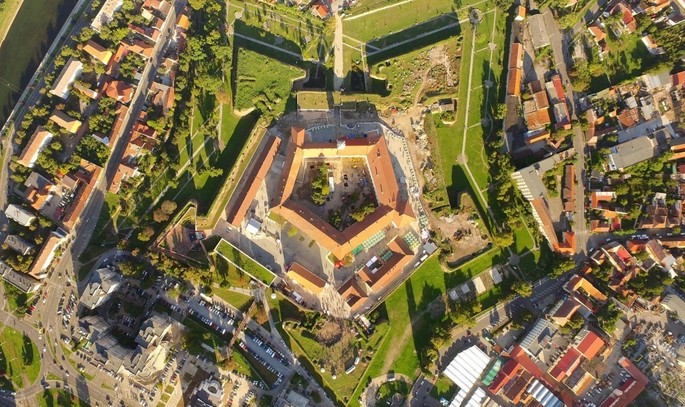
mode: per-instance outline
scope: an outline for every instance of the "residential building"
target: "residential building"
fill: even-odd
[[[105,95],[110,98],[114,99],[124,104],[128,104],[131,100],[133,96],[135,90],[133,86],[125,82],[118,80],[108,80],[102,83],[100,93]]]
[[[120,163],[112,180],[108,189],[109,192],[115,194],[119,193],[122,183],[141,174],[139,173],[138,169],[123,163]]]
[[[547,30],[547,26],[543,14],[537,14],[528,16],[528,22],[530,33],[530,38],[532,39],[534,48],[537,49],[542,48],[551,44],[550,40],[550,36]]]
[[[615,170],[622,171],[626,168],[654,157],[658,154],[659,150],[656,140],[647,136],[640,136],[611,148],[611,152],[608,158],[608,165],[610,170],[615,171]]]
[[[32,168],[37,160],[40,154],[48,145],[53,138],[53,134],[39,126],[34,132],[26,145],[22,151],[17,162],[25,167]]]
[[[82,49],[94,59],[105,65],[107,65],[112,57],[113,53],[101,45],[91,39],[86,44]]]
[[[72,202],[65,211],[62,221],[63,226],[68,230],[72,230],[75,225],[79,222],[83,211],[99,178],[102,168],[84,159],[81,159],[80,166],[73,175],[76,180],[78,180],[76,193]]]
[[[48,269],[53,260],[60,245],[64,238],[65,237],[55,232],[51,232],[46,239],[30,268],[28,274],[38,280],[41,280],[47,276]]]
[[[662,55],[666,53],[665,49],[662,47],[658,46],[658,45],[654,40],[651,34],[649,34],[642,37],[641,40],[647,49],[650,54],[655,55]]]
[[[362,303],[361,299],[368,298],[368,293],[364,286],[366,285],[357,274],[356,273],[338,288],[338,292],[353,312],[358,310],[358,306]]]
[[[28,254],[35,249],[34,245],[26,241],[18,235],[8,235],[5,239],[4,244],[11,249],[24,256]]]
[[[4,262],[0,261],[0,274],[5,281],[25,293],[31,293],[37,291],[40,287],[40,283],[38,280],[27,274],[18,272],[14,270]]]
[[[59,110],[55,109],[52,113],[50,120],[57,124],[59,126],[64,129],[68,132],[74,134],[78,131],[82,123],[78,120],[71,117],[65,113]]]
[[[105,0],[105,1],[101,8],[91,23],[91,28],[99,33],[102,27],[103,26],[109,24],[112,20],[115,12],[121,8],[123,4],[123,0]]]
[[[9,204],[5,211],[5,215],[10,219],[14,221],[23,226],[28,227],[32,222],[36,220],[36,216],[32,213],[28,211],[20,206],[15,204]]]
[[[33,209],[40,212],[52,197],[50,194],[54,186],[49,180],[36,172],[32,172],[26,180],[24,184],[26,191],[25,198]]]
[[[82,305],[91,310],[98,307],[108,300],[111,296],[120,286],[123,278],[121,274],[117,272],[112,268],[99,268],[92,273],[82,294],[81,295],[80,301]]]
[[[83,67],[82,63],[71,56],[67,61],[59,75],[56,79],[50,91],[50,93],[58,97],[66,100],[68,98],[70,93],[69,88],[76,80],[81,75]]]

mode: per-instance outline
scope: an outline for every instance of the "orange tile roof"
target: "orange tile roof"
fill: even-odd
[[[287,276],[305,289],[316,295],[320,294],[326,284],[326,282],[318,276],[297,262],[294,262],[290,267],[286,273]]]
[[[685,71],[681,71],[671,76],[672,80],[672,86],[674,87],[679,86],[685,84]]]
[[[358,280],[358,276],[355,274],[349,279],[341,286],[339,287],[338,292],[352,309],[354,311],[362,298],[367,298],[368,295]]]
[[[606,344],[597,334],[591,331],[587,331],[586,335],[576,347],[578,351],[585,357],[589,360],[591,360],[599,354],[599,353]]]
[[[531,205],[532,205],[540,220],[546,237],[550,241],[552,246],[558,245],[558,239],[553,225],[551,216],[547,207],[542,198],[536,198],[531,201]]]
[[[128,50],[142,56],[147,59],[151,57],[153,52],[154,46],[143,41],[139,40],[135,40],[130,44],[126,44]]]
[[[91,39],[86,44],[83,48],[83,50],[95,59],[106,65],[108,64],[113,55],[113,53],[101,45]]]
[[[491,384],[487,387],[493,394],[497,394],[508,382],[520,372],[523,368],[518,362],[513,359],[509,359],[502,367]]]
[[[122,182],[126,179],[135,175],[137,170],[123,163],[120,163],[117,168],[116,172],[112,180],[108,189],[109,193],[117,194],[121,187]]]
[[[541,109],[525,114],[525,118],[527,125],[529,129],[535,129],[544,127],[552,122],[549,113],[548,109]]]
[[[399,228],[408,225],[415,218],[409,203],[399,199],[399,186],[392,165],[390,154],[384,137],[380,134],[369,134],[366,138],[344,139],[345,146],[340,149],[337,143],[305,143],[305,130],[295,127],[291,131],[291,140],[274,202],[272,210],[285,218],[296,227],[315,240],[340,260],[352,250],[377,233],[392,225]],[[306,158],[340,158],[352,156],[364,156],[367,160],[370,176],[379,205],[374,212],[361,221],[355,223],[341,232],[329,224],[305,205],[290,199],[302,161]]]
[[[571,297],[570,297],[562,304],[552,316],[552,317],[559,325],[563,326],[567,323],[580,307],[580,304]]]
[[[29,168],[33,166],[40,153],[49,143],[53,136],[50,132],[39,126],[34,132],[19,157],[18,163]]]
[[[121,62],[128,54],[129,50],[125,44],[121,43],[117,48],[115,53],[112,58],[111,57],[107,66],[106,74],[114,77],[118,76],[118,72],[119,66]]]
[[[119,137],[124,118],[128,111],[128,107],[118,102],[116,110],[116,117],[109,135],[109,145],[110,149],[114,148]]]
[[[259,156],[253,159],[254,166],[249,173],[247,172],[243,175],[243,179],[248,183],[242,186],[236,195],[236,201],[230,203],[226,218],[229,223],[239,228],[246,215],[246,214],[274,160],[281,141],[278,137],[266,136],[269,137]]]
[[[134,88],[133,86],[122,81],[116,80],[110,80],[103,83],[101,93],[124,104],[128,104],[131,100],[134,92]]]
[[[518,96],[520,93],[521,84],[522,76],[522,68],[510,68],[508,72],[507,87],[507,95]]]
[[[77,132],[80,127],[82,123],[78,120],[71,117],[65,113],[59,110],[55,109],[52,113],[50,120],[54,122],[61,127],[69,132],[73,134]]]
[[[359,273],[360,276],[372,289],[381,288],[387,285],[387,283],[395,278],[413,258],[413,254],[402,240],[398,236],[388,244],[388,249],[392,251],[393,255],[378,269],[374,272],[365,266]]]
[[[523,54],[523,45],[519,43],[513,43],[511,47],[509,58],[509,62],[508,69],[522,68],[523,60],[522,62]]]
[[[42,186],[42,188],[31,187],[30,191],[27,196],[27,200],[30,202],[30,206],[38,212],[43,206],[49,195],[52,185],[48,183]]]
[[[67,230],[71,230],[79,220],[82,213],[85,208],[85,205],[91,194],[99,177],[102,168],[84,159],[81,159],[80,166],[75,175],[84,184],[86,185],[80,186],[73,201],[67,210],[62,222],[64,226]]]
[[[176,25],[180,28],[184,30],[188,29],[190,24],[190,20],[186,14],[179,14],[177,17]]]
[[[46,277],[46,271],[53,259],[58,245],[62,242],[62,237],[53,232],[48,237],[46,241],[41,248],[30,268],[28,272],[29,275],[39,280]]]
[[[590,25],[592,26],[588,26],[588,30],[590,31],[594,38],[596,42],[599,42],[605,39],[606,35],[604,31],[599,26],[595,25]]]
[[[582,361],[582,355],[579,351],[574,348],[569,348],[565,354],[560,358],[554,366],[549,372],[553,378],[559,382],[561,382],[567,377],[571,376],[575,370],[580,364]]]

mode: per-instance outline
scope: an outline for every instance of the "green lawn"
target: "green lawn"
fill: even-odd
[[[255,106],[262,111],[271,111],[280,112],[284,110],[284,106],[292,91],[292,81],[305,75],[302,69],[277,61],[261,54],[241,47],[238,52],[235,83],[236,91],[234,97],[234,107],[240,110],[249,109]]]
[[[513,230],[515,243],[512,249],[517,253],[520,254],[525,253],[525,252],[534,248],[535,244],[534,240],[527,228],[524,227]]]
[[[455,8],[455,2],[451,0],[415,0],[406,4],[401,4],[386,10],[372,13],[355,19],[355,15],[359,15],[369,10],[388,5],[377,2],[372,6],[365,7],[364,3],[349,10],[352,15],[343,20],[345,34],[364,42],[383,37],[389,34],[398,32],[448,13],[453,13]],[[476,0],[461,1],[461,6],[465,8]]]
[[[3,284],[5,292],[5,296],[7,303],[9,307],[9,311],[13,313],[18,316],[23,316],[27,310],[31,297],[27,294],[17,289],[17,288],[3,280]]]
[[[222,239],[217,245],[214,251],[226,260],[242,270],[256,280],[262,282],[263,284],[270,285],[275,278],[275,275],[270,271],[234,246],[227,241]]]
[[[253,297],[231,290],[218,287],[214,287],[212,290],[213,294],[217,295],[222,299],[236,308],[242,311],[246,311],[252,301]]]
[[[0,378],[0,387],[7,389],[21,389],[33,383],[37,379],[40,368],[40,353],[36,346],[29,337],[9,327],[5,327],[0,334],[0,370],[5,371],[7,376]],[[26,377],[29,382],[24,382]]]
[[[184,339],[184,347],[190,353],[196,355],[206,355],[211,361],[216,361],[216,353],[209,351],[202,346],[203,343],[213,349],[217,349],[220,347],[226,346],[228,342],[228,333],[225,337],[220,335],[214,331],[207,328],[207,326],[199,322],[194,317],[186,317],[183,322],[187,329],[186,336]]]
[[[83,402],[77,397],[70,392],[63,390],[54,390],[45,390],[36,396],[40,407],[85,407],[89,405]]]
[[[234,25],[236,32],[302,55],[306,59],[320,60],[320,49],[327,49],[332,41],[332,27],[309,13],[294,13],[292,7],[286,7],[280,4],[254,4],[238,0],[229,2],[229,24]],[[242,17],[237,22],[235,16],[236,12],[242,13]]]
[[[430,393],[436,400],[440,400],[442,398],[451,401],[454,397],[459,389],[450,379],[443,375],[440,375],[437,380],[436,380]]]
[[[249,354],[245,352],[239,348],[235,348],[235,351],[241,354],[241,355],[251,368],[251,376],[256,376],[270,388],[277,380],[276,374],[270,371],[260,362],[255,359]]]
[[[380,405],[384,405],[386,403],[391,402],[395,395],[401,395],[405,400],[411,390],[410,383],[400,380],[396,380],[394,381],[385,383],[380,386],[377,391],[377,398]]]
[[[239,373],[244,374],[250,380],[257,380],[266,384],[261,376],[248,359],[248,356],[239,348],[235,345],[234,350],[231,354],[231,359],[234,364],[234,370]],[[261,365],[261,363],[255,361],[253,362]]]
[[[494,265],[507,263],[509,253],[494,245],[491,249],[462,264],[452,271],[445,273],[446,287],[449,289],[454,288],[483,271],[492,268]]]

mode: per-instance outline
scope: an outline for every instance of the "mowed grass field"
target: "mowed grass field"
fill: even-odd
[[[45,390],[36,396],[39,407],[84,407],[89,405],[83,402],[77,397],[71,393],[64,390]]]
[[[294,14],[292,9],[276,4],[268,4],[264,3],[258,4],[236,0],[229,3],[228,14],[228,23],[234,27],[235,32],[301,55],[306,59],[318,60],[331,44],[333,31],[331,26],[309,13],[302,13]],[[236,16],[240,16],[239,21]]]
[[[251,50],[240,48],[237,57],[237,70],[236,68],[234,107],[238,110],[250,109],[255,106],[272,111],[280,112],[284,110],[285,104],[292,91],[292,81],[305,75],[303,70],[283,63]]]
[[[353,8],[348,12],[349,16],[343,19],[344,34],[364,42],[380,38],[405,30],[414,26],[445,14],[457,12],[461,14],[460,10],[467,10],[469,6],[481,2],[477,0],[462,1],[458,11],[454,0],[413,0],[407,3],[400,2],[372,1],[367,3],[362,1],[360,5]]]
[[[11,390],[18,389],[28,386],[36,380],[40,371],[40,353],[36,346],[29,337],[9,327],[4,327],[0,333],[0,370],[7,372],[5,377],[0,378],[0,388]]]

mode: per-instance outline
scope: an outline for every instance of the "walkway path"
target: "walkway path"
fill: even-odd
[[[382,11],[399,6],[405,4],[410,3],[414,0],[406,0],[399,2],[389,5],[368,11],[361,14],[351,16],[346,18],[348,21],[363,17]]]
[[[469,91],[466,98],[464,127],[461,152],[458,161],[464,168],[470,180],[475,188],[473,188],[479,196],[482,203],[486,205],[487,201],[478,187],[477,189],[478,184],[469,167],[467,155],[465,153],[467,141],[468,125],[468,113],[470,110],[470,102],[471,92]],[[470,91],[472,87],[473,71],[474,53],[475,54],[476,35],[477,25],[473,29],[469,69],[468,83],[467,87]],[[488,205],[485,206],[496,227],[498,227],[494,213]],[[495,13],[495,20],[493,23],[493,37],[496,25],[497,7],[493,10]]]
[[[343,26],[341,17],[336,11],[335,18],[336,27],[335,25],[334,50],[334,89],[340,91],[343,85],[344,77],[343,41]]]

